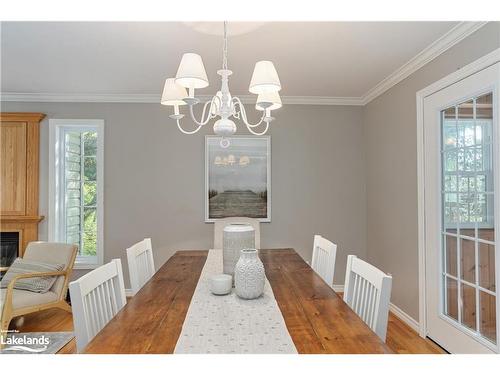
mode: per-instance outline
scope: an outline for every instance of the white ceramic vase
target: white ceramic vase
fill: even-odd
[[[234,272],[235,266],[240,256],[240,253],[242,249],[255,247],[255,231],[252,226],[245,224],[229,224],[223,230],[223,273],[234,276]]]
[[[257,249],[243,249],[235,268],[235,292],[240,298],[247,299],[254,299],[260,297],[264,291],[265,277],[265,273],[264,266],[259,257]]]

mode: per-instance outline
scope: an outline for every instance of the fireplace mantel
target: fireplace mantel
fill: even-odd
[[[46,116],[41,113],[0,113],[1,162],[0,170],[1,176],[0,213],[0,232],[19,232],[19,255],[22,256],[28,243],[38,239],[38,223],[45,218],[38,214],[39,200],[39,133],[40,121]]]
[[[2,224],[5,223],[20,223],[24,222],[33,223],[38,223],[44,219],[44,216],[7,216],[1,215],[1,220]]]

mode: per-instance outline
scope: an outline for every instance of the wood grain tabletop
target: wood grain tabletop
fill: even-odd
[[[291,337],[299,353],[391,353],[391,351],[379,338],[310,267],[293,249],[260,250],[260,257],[264,264],[267,276]],[[193,294],[209,251],[178,251],[160,268],[152,278],[101,331],[87,346],[85,353],[121,354],[173,353]]]

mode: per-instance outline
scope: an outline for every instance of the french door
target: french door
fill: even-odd
[[[500,270],[499,238],[500,234],[500,168],[499,137],[500,129],[498,115],[499,100],[500,64],[499,62],[424,98],[424,119],[425,237],[425,278],[427,335],[451,353],[497,353],[500,333],[499,320],[500,304],[497,289]]]

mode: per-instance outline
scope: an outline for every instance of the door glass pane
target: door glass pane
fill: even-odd
[[[446,171],[447,172],[455,172],[457,169],[457,151],[455,150],[444,151],[444,167]]]
[[[487,338],[494,342],[496,341],[496,299],[493,295],[480,291],[480,305],[481,309],[480,324],[481,325],[480,330],[482,335]]]
[[[493,109],[492,105],[493,101],[493,96],[491,92],[480,96],[476,98],[476,118],[479,119],[487,119],[491,120],[493,117]]]
[[[458,321],[458,298],[457,284],[456,280],[452,279],[448,277],[445,277],[446,299],[446,303],[445,314],[454,319]]]
[[[495,246],[493,245],[483,243],[479,243],[479,270],[480,286],[491,291],[495,292]]]
[[[476,270],[475,263],[475,241],[466,240],[462,238],[460,242],[461,244],[461,279],[467,281],[471,283],[475,283],[475,274]]]
[[[451,175],[447,174],[449,175],[445,175],[445,191],[458,191],[457,176],[455,175]]]
[[[474,330],[476,329],[476,289],[468,285],[461,283],[461,295],[462,303],[461,310],[462,324]]]
[[[477,336],[496,342],[496,323],[495,246],[494,188],[493,131],[493,97],[491,92],[464,101],[441,111],[441,155],[442,231],[442,262],[443,284],[442,288],[443,314],[456,320],[465,327],[475,331]]]
[[[457,146],[464,150],[463,147],[473,145],[474,143],[473,134],[474,136],[473,129],[474,123],[473,119],[474,111],[474,104],[473,99],[468,100],[468,101],[458,104],[457,109],[457,123],[456,121],[458,135],[457,142]]]
[[[478,236],[480,239],[488,241],[494,243],[495,239],[495,233],[494,224],[495,220],[494,215],[494,196],[493,192],[484,194],[480,193],[477,194],[477,212],[478,232],[479,230]]]
[[[454,149],[457,145],[457,128],[455,124],[456,112],[456,107],[452,107],[448,108],[443,111],[443,150],[449,150]]]
[[[456,237],[450,236],[445,236],[444,241],[445,241],[446,255],[446,272],[450,275],[457,277],[457,241]]]
[[[458,203],[458,194],[454,193],[446,193],[443,195],[444,223],[444,228],[447,233],[456,233],[457,225],[459,220]]]

